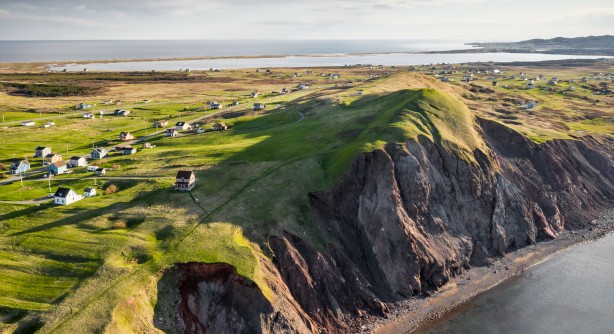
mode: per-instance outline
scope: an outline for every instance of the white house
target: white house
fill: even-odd
[[[85,158],[80,156],[72,156],[69,161],[69,165],[72,167],[80,167],[87,166],[87,162]]]
[[[96,196],[96,190],[97,189],[88,187],[89,188],[85,188],[84,193],[84,197],[92,197]]]
[[[22,126],[31,126],[35,125],[35,122],[33,121],[23,121],[22,124]]]
[[[175,126],[175,129],[179,131],[184,131],[189,129],[189,124],[186,122],[185,122],[179,121],[181,122],[177,122]]]
[[[54,203],[60,205],[68,205],[77,201],[81,200],[83,197],[75,192],[74,190],[67,188],[59,187],[54,195]]]

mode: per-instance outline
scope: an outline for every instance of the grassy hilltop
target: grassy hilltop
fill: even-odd
[[[441,143],[469,161],[475,149],[487,150],[475,125],[475,115],[497,119],[497,107],[489,94],[504,94],[499,86],[495,92],[471,92],[469,84],[445,84],[422,73],[407,73],[407,69],[380,70],[358,68],[326,70],[343,72],[343,82],[333,81],[313,73],[291,79],[292,70],[281,70],[275,79],[249,70],[207,75],[211,79],[186,82],[120,82],[98,86],[103,92],[81,97],[33,98],[17,94],[0,95],[0,105],[14,120],[54,116],[55,125],[47,129],[20,127],[6,119],[0,131],[0,162],[9,166],[11,161],[32,155],[35,146],[48,145],[67,156],[88,154],[92,145],[112,147],[120,131],[131,131],[136,137],[153,134],[152,121],[169,118],[170,123],[202,117],[205,128],[222,119],[231,128],[226,131],[183,134],[175,139],[158,134],[146,140],[157,147],[128,156],[112,155],[94,164],[110,168],[107,178],[95,178],[82,167],[48,181],[38,174],[0,186],[0,330],[29,332],[41,328],[45,332],[155,332],[152,322],[159,272],[177,262],[224,262],[236,266],[238,273],[256,282],[267,298],[276,298],[266,283],[259,259],[266,258],[266,237],[287,230],[304,238],[322,250],[329,240],[317,227],[308,206],[307,193],[329,189],[345,173],[356,156],[392,142],[401,143],[421,135]],[[90,121],[69,108],[81,100],[94,104],[109,96],[121,96],[125,103],[121,108],[132,110],[131,117],[104,116]],[[103,195],[66,206],[20,203],[47,195],[50,186],[53,193],[58,186],[69,186],[81,193],[88,186],[96,186]],[[569,136],[573,128],[550,127],[543,137],[522,120],[535,118],[540,109],[529,115],[514,113],[514,125],[532,135],[536,141]],[[199,182],[190,194],[174,192],[171,187],[178,169],[195,170]],[[267,92],[308,80],[312,88],[284,95],[268,94],[253,100],[246,96],[253,90]],[[209,117],[214,111],[201,109],[206,100],[242,101],[239,106]],[[611,107],[605,106],[605,126],[583,127],[584,134],[612,132]],[[267,110],[255,113],[248,108],[256,101],[269,104]],[[14,76],[14,82],[41,81],[38,76]],[[565,99],[548,95],[547,105],[552,108]],[[40,159],[30,159],[34,170],[40,168]],[[152,98],[152,104],[137,103],[144,98]],[[91,80],[106,80],[101,74]],[[568,122],[573,125],[583,120],[573,119]],[[11,80],[7,73],[0,79]],[[519,90],[508,94],[526,94]]]

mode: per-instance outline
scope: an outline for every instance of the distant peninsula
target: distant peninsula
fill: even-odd
[[[572,38],[558,37],[550,39],[533,39],[516,42],[490,42],[480,43],[478,42],[466,43],[477,48],[472,49],[428,52],[431,53],[496,53],[502,52],[511,53],[531,53],[554,54],[579,55],[593,55],[614,56],[614,36],[609,35],[598,36],[578,37]]]

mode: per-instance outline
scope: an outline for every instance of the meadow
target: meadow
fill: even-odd
[[[159,134],[146,139],[156,147],[127,156],[116,154],[92,163],[110,169],[107,179],[95,178],[82,167],[47,181],[39,173],[11,183],[0,186],[0,332],[63,332],[154,333],[153,318],[160,272],[174,264],[193,261],[229,263],[237,268],[238,273],[256,282],[267,298],[275,298],[262,273],[262,261],[267,261],[267,237],[287,231],[297,234],[324,252],[329,239],[318,228],[307,201],[308,192],[329,190],[351,165],[357,155],[381,148],[387,143],[402,143],[422,136],[446,146],[461,157],[471,161],[475,150],[488,151],[476,126],[476,116],[498,120],[527,134],[537,142],[574,136],[612,134],[612,97],[600,97],[596,103],[589,90],[578,86],[575,96],[542,90],[524,90],[516,79],[502,79],[493,87],[487,75],[476,75],[475,85],[492,88],[492,92],[471,92],[472,86],[461,82],[441,83],[426,65],[410,73],[407,68],[384,69],[364,67],[333,69],[273,69],[273,75],[251,70],[189,74],[201,78],[160,83],[126,80],[131,74],[90,74],[96,80],[114,83],[100,96],[41,99],[7,95],[0,96],[0,106],[7,113],[41,116],[36,111],[20,110],[23,101],[61,113],[49,128],[4,125],[0,130],[0,162],[6,166],[14,160],[33,156],[35,146],[47,145],[65,156],[89,154],[92,146],[115,146],[120,131],[129,131],[137,137],[154,133],[151,124],[158,119],[185,120],[203,117],[202,126],[208,129],[221,120],[230,127],[227,131],[185,132],[174,138]],[[69,108],[74,101],[99,102],[112,95],[136,102],[120,107],[133,111],[128,117],[110,116],[86,120]],[[47,203],[15,204],[1,201],[26,201],[47,195],[51,184],[51,193],[61,185],[82,192],[85,187],[97,187],[101,195],[64,206]],[[195,170],[198,182],[190,194],[172,191],[173,177],[181,169]],[[240,101],[239,105],[216,115],[202,107],[209,101]],[[509,100],[538,99],[538,107],[529,112],[520,110]],[[588,70],[564,69],[555,72],[561,79],[592,75]],[[291,88],[308,81],[311,88],[283,95],[271,93],[285,87]],[[56,77],[79,84],[80,74],[62,74]],[[267,110],[255,112],[250,109],[252,102],[268,103]],[[40,76],[29,74],[12,78],[16,81],[40,80]],[[332,80],[318,73],[342,73],[342,79]],[[507,73],[534,70],[500,67]],[[29,158],[34,169],[41,168],[41,160]],[[258,90],[263,94],[254,100],[249,93]],[[147,104],[138,102],[153,95],[157,97]],[[5,73],[0,79],[11,80]]]

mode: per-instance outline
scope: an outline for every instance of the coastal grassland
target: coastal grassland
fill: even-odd
[[[252,90],[279,89],[293,80],[317,79],[316,75],[273,79],[248,70],[232,72],[239,78],[231,83],[214,83],[201,91],[181,91],[178,87],[195,90],[196,85],[186,83],[152,84],[160,93],[181,96],[181,101],[164,100],[162,104],[141,104],[133,108],[133,117],[89,120],[73,117],[58,121],[55,129],[0,128],[0,136],[7,146],[0,154],[2,162],[24,154],[32,154],[33,148],[41,144],[52,146],[61,152],[69,137],[69,155],[88,153],[92,145],[115,145],[119,131],[131,131],[137,136],[145,134],[144,126],[167,115],[195,117],[206,112],[183,110],[183,99],[232,99],[242,97],[241,108],[206,120],[207,125],[223,120],[231,128],[226,131],[183,134],[175,138],[157,135],[147,139],[155,148],[142,150],[131,156],[114,155],[94,163],[111,169],[111,176],[172,176],[180,169],[195,170],[198,181],[191,193],[178,193],[171,190],[172,179],[130,180],[98,180],[104,190],[111,182],[120,186],[118,192],[60,207],[44,204],[33,206],[0,205],[0,245],[8,262],[0,266],[2,270],[18,270],[23,277],[19,282],[11,281],[11,274],[0,271],[0,285],[6,285],[6,299],[0,299],[4,319],[18,313],[21,320],[3,322],[1,329],[8,331],[21,326],[42,326],[42,332],[155,332],[152,321],[158,288],[157,279],[162,271],[180,262],[224,262],[235,266],[239,274],[257,283],[267,298],[275,298],[268,288],[259,259],[266,258],[266,242],[269,235],[290,231],[324,251],[330,240],[318,228],[310,211],[307,196],[308,192],[329,190],[348,169],[357,155],[379,149],[388,143],[404,143],[419,136],[438,142],[466,160],[472,160],[474,150],[488,150],[476,129],[473,113],[488,116],[487,95],[479,96],[483,109],[464,104],[460,91],[467,91],[464,87],[444,84],[419,74],[399,74],[340,87],[323,81],[309,90],[249,99],[243,95]],[[26,199],[45,194],[47,182],[26,179],[24,190],[18,181],[0,188],[10,190],[3,199]],[[70,181],[68,177],[90,175],[77,168],[73,174],[56,177],[52,182],[82,190],[92,179]],[[148,84],[132,84],[117,88],[138,96],[147,92]],[[256,101],[280,106],[259,113],[249,112],[247,108]],[[48,291],[48,277],[59,283]],[[28,282],[40,288],[26,291]],[[211,76],[226,76],[230,73],[216,73]],[[559,95],[553,95],[551,109]],[[544,126],[543,131],[558,131]]]
[[[160,271],[182,261],[225,262],[235,266],[240,274],[256,282],[267,298],[274,298],[267,285],[258,259],[266,256],[259,250],[270,234],[287,230],[302,236],[322,249],[328,241],[318,230],[310,213],[306,194],[311,191],[327,190],[346,172],[356,155],[383,147],[388,142],[401,143],[421,135],[443,143],[460,153],[483,148],[476,136],[470,111],[458,99],[433,89],[416,89],[403,83],[400,90],[391,87],[356,98],[346,89],[318,89],[284,98],[280,107],[257,114],[248,113],[228,118],[218,117],[231,127],[229,131],[186,134],[174,139],[160,135],[147,139],[157,147],[129,156],[112,156],[96,163],[109,166],[120,165],[120,169],[111,171],[111,175],[151,174],[173,177],[177,169],[195,169],[199,182],[190,194],[172,192],[170,179],[136,180],[101,180],[103,189],[111,183],[117,183],[120,191],[61,207],[45,204],[38,206],[2,205],[2,247],[7,263],[1,266],[0,283],[6,287],[0,305],[12,312],[25,312],[21,321],[3,324],[6,329],[29,324],[43,326],[42,331],[62,333],[76,331],[140,332],[153,330],[151,318],[156,296],[155,279]],[[71,132],[71,139],[86,141],[69,152],[85,153],[89,151],[88,139],[104,142],[113,141],[119,130],[129,130],[139,135],[138,128],[161,115],[152,115],[160,106],[144,105],[134,110],[134,119],[105,118],[93,120],[70,118],[58,122],[57,127],[35,132],[20,128],[3,129],[2,138],[6,138],[8,152],[21,149],[25,155],[42,141],[64,143],[61,136]],[[18,181],[2,187],[7,190],[6,199],[19,200],[38,197],[48,192],[46,182],[27,178],[23,189]],[[72,174],[53,178],[54,187],[61,184],[79,190],[93,183],[91,179],[69,180],[65,178],[85,175],[80,169]],[[27,265],[20,266],[21,257],[29,259]],[[376,87],[371,80],[365,88]],[[26,291],[30,285],[40,287]],[[20,277],[17,283],[10,277]]]
[[[597,61],[593,67],[541,67],[536,65],[527,67],[501,66],[502,74],[494,79],[492,74],[483,74],[475,76],[471,84],[486,89],[477,93],[473,86],[457,82],[451,85],[464,90],[459,92],[468,99],[464,101],[479,116],[499,121],[520,132],[536,142],[541,143],[554,139],[568,139],[597,134],[606,135],[614,133],[614,97],[610,95],[598,95],[594,93],[604,81],[604,73],[612,72],[614,68],[612,61]],[[521,101],[537,101],[537,107],[527,110],[520,107]],[[537,77],[543,75],[543,79],[534,82],[535,89],[526,89],[528,79]],[[559,79],[558,85],[551,85],[547,83],[553,76]],[[519,79],[519,73],[523,73],[527,80]],[[497,80],[498,86],[491,85],[493,80]],[[511,78],[512,74],[517,78]],[[567,89],[573,87],[572,91]]]

